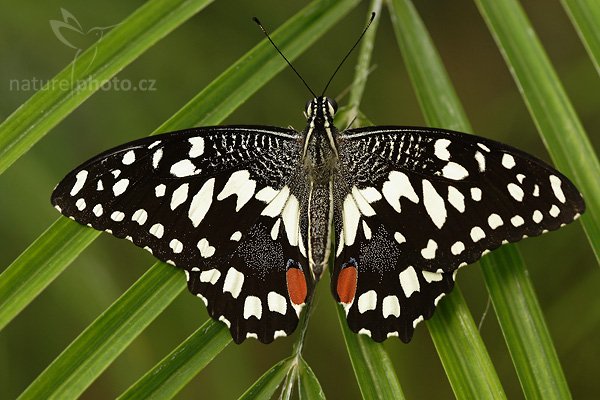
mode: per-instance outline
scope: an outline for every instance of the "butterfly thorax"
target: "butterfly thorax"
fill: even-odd
[[[303,163],[308,179],[308,246],[309,264],[314,277],[318,280],[322,273],[329,257],[333,211],[333,176],[338,161],[337,130],[333,124],[333,119],[337,106],[333,100],[325,97],[318,97],[307,103],[306,111],[307,119],[307,127],[304,132]]]

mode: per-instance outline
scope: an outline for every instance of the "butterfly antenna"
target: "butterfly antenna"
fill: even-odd
[[[357,40],[354,44],[350,49],[334,71],[322,92],[321,96],[323,96],[328,88],[334,77],[355,48],[359,43],[367,31],[376,15],[376,13],[372,11],[370,19],[366,26]]]
[[[252,17],[253,21],[258,25],[264,34],[273,46],[282,57],[303,83],[313,96],[313,97],[317,97],[317,96],[300,74],[294,67],[291,63],[285,56],[278,47],[273,41],[270,36],[257,17]]]

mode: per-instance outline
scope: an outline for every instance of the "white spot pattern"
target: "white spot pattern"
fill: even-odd
[[[489,224],[490,228],[495,229],[503,225],[504,222],[503,221],[501,217],[497,214],[493,213],[488,218],[488,226]]]
[[[470,189],[471,197],[474,201],[480,201],[482,197],[482,193],[481,189],[477,188],[478,187],[474,187]]]
[[[243,315],[244,319],[248,319],[253,316],[257,318],[257,319],[261,319],[262,315],[262,303],[259,297],[253,296],[247,296],[245,300],[244,305]]]
[[[351,194],[349,194],[344,201],[343,206],[342,214],[343,218],[344,241],[347,246],[353,245],[356,237],[357,232],[360,219],[360,212]]]
[[[561,203],[565,203],[566,199],[561,187],[562,181],[557,176],[553,175],[552,174],[549,178],[551,186],[555,196]]]
[[[97,217],[101,217],[99,216],[103,215],[103,208],[101,204],[96,204],[92,210],[94,214]]]
[[[114,211],[111,215],[111,219],[116,222],[119,222],[123,220],[125,216],[126,215],[122,212],[118,211]]]
[[[405,197],[414,203],[418,203],[419,199],[406,174],[398,171],[391,171],[387,180],[382,187],[382,193],[387,202],[399,213],[401,212],[400,201],[400,197]]]
[[[508,183],[507,188],[510,194],[514,199],[518,201],[522,201],[524,196],[524,193],[522,189],[517,185],[513,183]]]
[[[436,282],[440,281],[443,279],[443,275],[441,273],[426,271],[422,271],[422,274],[427,283]]]
[[[440,229],[441,229],[444,224],[446,220],[447,214],[444,200],[443,199],[428,180],[424,179],[423,182],[423,202],[426,210],[434,224]]]
[[[217,200],[221,201],[230,196],[237,195],[236,208],[237,213],[254,195],[256,187],[256,181],[250,179],[250,174],[248,170],[241,170],[232,173],[222,191],[217,195]]]
[[[174,254],[175,253],[177,254],[182,252],[184,247],[182,242],[176,239],[172,239],[169,244],[169,246],[172,250]]]
[[[215,247],[211,246],[207,239],[203,238],[198,242],[197,246],[199,250],[202,257],[207,258],[212,256],[215,252]]]
[[[372,236],[372,234],[371,230],[366,222],[363,219],[362,224],[362,225],[365,237],[368,240],[370,240]]]
[[[75,202],[76,207],[79,211],[83,211],[86,207],[86,203],[84,199],[83,198],[79,198],[81,199],[78,199],[76,203]]]
[[[460,212],[463,213],[465,210],[464,196],[463,195],[459,190],[452,186],[448,186],[448,200],[451,205]]]
[[[377,294],[374,290],[370,290],[362,294],[361,294],[358,300],[358,310],[361,314],[371,310],[375,310],[377,303]]]
[[[457,241],[452,245],[450,249],[453,255],[458,255],[462,253],[465,249],[465,245],[461,241]]]
[[[279,192],[273,188],[268,186],[267,186],[262,189],[256,193],[255,198],[265,203],[268,203],[272,201]]]
[[[121,179],[114,184],[112,189],[115,196],[119,196],[125,192],[129,184],[129,180],[127,179]]]
[[[479,172],[484,172],[486,167],[485,158],[483,154],[481,152],[477,151],[476,152],[474,157],[478,164]]]
[[[152,158],[152,164],[154,169],[157,169],[160,161],[161,160],[163,155],[163,150],[161,149],[159,149],[155,151]]]
[[[125,165],[130,165],[135,161],[136,157],[135,158],[135,153],[133,150],[129,150],[129,151],[125,153],[122,159],[122,163]]]
[[[172,165],[170,169],[170,172],[173,176],[181,178],[182,177],[186,177],[199,174],[201,170],[197,170],[195,166],[191,161],[187,159],[183,159]]]
[[[70,192],[70,196],[75,196],[83,187],[87,179],[88,174],[88,170],[82,170],[77,173],[75,177],[76,181],[73,187]]]
[[[384,318],[386,318],[391,315],[395,316],[396,318],[400,316],[400,306],[398,297],[394,295],[388,295],[383,299],[382,304],[382,314]]]
[[[175,210],[178,206],[182,204],[187,200],[188,194],[189,184],[185,183],[181,185],[173,192],[171,199],[170,206],[171,210]]]
[[[227,293],[227,292],[231,293],[233,298],[237,298],[241,291],[244,281],[244,275],[231,266],[226,275],[225,280],[223,286],[223,293]]]
[[[450,154],[447,148],[451,143],[450,140],[446,139],[437,139],[434,145],[434,153],[437,158],[444,161],[448,161],[450,157]]]
[[[289,186],[284,186],[277,194],[268,204],[263,210],[261,214],[266,216],[273,217],[280,215],[287,201],[290,194]]]
[[[400,244],[404,243],[406,242],[406,238],[399,232],[396,232],[394,235],[394,239]]]
[[[270,233],[272,240],[276,240],[279,234],[280,225],[281,219],[278,218],[274,225],[273,226]]]
[[[268,309],[273,312],[276,312],[280,314],[285,315],[287,311],[287,303],[286,298],[278,293],[272,291],[268,293],[267,298]]]
[[[199,278],[201,282],[205,283],[209,283],[213,285],[218,281],[221,275],[220,271],[216,269],[208,269],[210,270],[202,271],[200,274]]]
[[[517,215],[516,215],[511,218],[511,224],[516,227],[522,226],[524,224],[524,220],[521,216]]]
[[[201,222],[204,218],[212,204],[213,191],[214,189],[215,178],[211,178],[205,182],[203,186],[193,198],[190,205],[188,213],[188,217],[191,221],[194,227],[198,227]]]
[[[300,212],[298,199],[294,195],[290,195],[284,208],[281,214],[281,217],[283,221],[287,236],[288,241],[291,246],[298,246],[299,231],[298,227],[299,227]]]
[[[477,242],[482,239],[486,237],[485,233],[480,227],[476,226],[472,228],[470,232],[470,236],[473,242]]]
[[[188,140],[191,145],[190,152],[189,150],[188,156],[191,158],[195,158],[201,156],[204,152],[204,138],[200,137],[195,137],[188,139]]]
[[[414,292],[418,292],[420,290],[420,286],[417,275],[415,269],[411,266],[400,272],[399,277],[400,283],[406,298],[409,298]]]
[[[503,155],[501,163],[507,169],[512,169],[516,164],[513,156],[507,153],[506,153],[504,154]]]
[[[165,195],[166,187],[164,184],[160,184],[155,187],[155,195],[158,199],[158,197],[162,197]]]
[[[421,252],[422,257],[430,260],[435,258],[435,254],[438,247],[437,243],[432,239],[429,239],[426,248],[422,249]]]
[[[164,234],[164,227],[162,224],[158,223],[153,225],[152,226],[149,231],[149,233],[156,237],[160,239]]]
[[[139,225],[143,225],[146,221],[148,217],[148,213],[143,209],[139,209],[132,215],[131,220],[138,223]]]
[[[454,180],[461,180],[466,178],[469,174],[467,170],[461,165],[457,163],[453,162],[449,162],[449,163],[445,165],[442,169],[442,175],[446,178]]]

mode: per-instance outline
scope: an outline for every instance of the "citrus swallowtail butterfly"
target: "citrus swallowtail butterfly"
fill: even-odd
[[[69,173],[52,193],[52,204],[65,216],[143,247],[159,259],[185,270],[189,290],[204,301],[212,318],[226,323],[236,344],[251,336],[265,343],[292,333],[298,324],[300,312],[310,299],[333,250],[334,258],[331,285],[334,298],[344,306],[351,331],[368,335],[379,342],[393,335],[408,343],[418,322],[431,317],[439,300],[453,288],[457,269],[503,244],[556,229],[576,219],[586,208],[579,192],[568,179],[545,163],[515,148],[484,138],[441,129],[414,127],[379,126],[338,131],[332,121],[338,105],[331,98],[317,96],[306,104],[307,126],[303,132],[271,126],[224,126],[193,128],[134,141],[99,154]]]

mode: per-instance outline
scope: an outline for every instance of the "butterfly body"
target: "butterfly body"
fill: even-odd
[[[324,97],[318,97],[309,102],[306,109],[307,121],[307,126],[303,134],[303,164],[309,177],[308,188],[308,243],[309,265],[314,276],[318,280],[327,264],[331,246],[331,230],[333,225],[334,207],[334,177],[338,167],[338,157],[337,130],[332,121],[337,107],[332,100]]]
[[[394,336],[408,343],[417,324],[431,317],[440,299],[453,289],[457,268],[478,260],[483,254],[504,244],[553,230],[576,219],[586,208],[579,192],[567,178],[531,155],[489,139],[441,129],[388,126],[370,127],[339,131],[334,127],[335,101],[318,96],[306,104],[307,126],[303,132],[268,126],[228,126],[196,128],[154,136],[117,147],[87,161],[67,175],[52,194],[52,203],[61,213],[81,223],[133,242],[162,260],[185,270],[189,290],[204,301],[211,316],[227,325],[237,344],[251,336],[265,343],[292,333],[333,252],[331,288],[334,298],[344,307],[350,329],[379,341]]]

